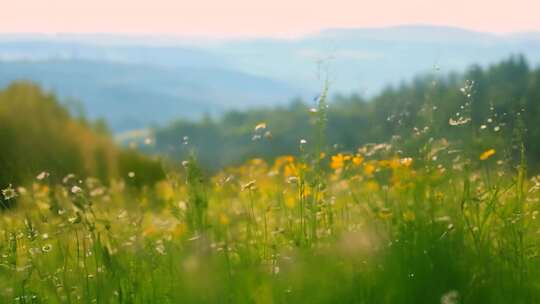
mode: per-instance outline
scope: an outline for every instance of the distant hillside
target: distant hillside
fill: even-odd
[[[22,78],[30,79],[58,92],[60,98],[71,97],[81,100],[91,117],[106,117],[115,132],[142,128],[154,123],[163,124],[177,117],[196,118],[206,113],[221,113],[227,109],[245,109],[251,106],[271,106],[285,103],[295,97],[311,99],[320,88],[320,77],[327,74],[331,82],[332,93],[358,93],[366,97],[374,97],[390,84],[396,85],[419,74],[432,72],[445,74],[462,70],[471,64],[485,66],[499,61],[512,54],[524,54],[532,64],[540,63],[540,33],[521,33],[498,35],[456,28],[424,25],[420,26],[401,26],[385,28],[330,29],[295,39],[259,38],[221,40],[183,39],[177,37],[102,35],[0,35],[0,85],[6,86],[10,81]]]
[[[45,92],[33,84],[18,82],[0,91],[0,189],[6,188],[9,184],[22,185],[33,181],[40,172],[49,172],[51,181],[60,182],[69,174],[75,174],[78,178],[97,177],[106,182],[112,179],[127,179],[129,172],[141,172],[131,183],[140,185],[153,182],[163,177],[160,163],[138,153],[121,149],[115,146],[105,126],[99,122],[94,123],[72,117],[57,101],[55,96]]]
[[[364,98],[358,95],[338,96],[329,100],[327,128],[327,144],[340,150],[353,151],[366,143],[394,142],[405,154],[419,151],[417,143],[426,138],[446,138],[462,145],[463,149],[477,153],[486,149],[496,147],[501,155],[511,156],[520,132],[524,132],[524,138],[531,167],[540,169],[540,126],[537,121],[540,110],[540,67],[532,68],[522,56],[514,56],[486,68],[474,65],[461,74],[419,76],[401,86],[389,87],[373,98]],[[180,120],[155,131],[155,152],[164,153],[173,158],[185,159],[191,147],[196,149],[202,163],[211,169],[242,163],[245,159],[257,157],[271,159],[279,155],[298,154],[301,139],[307,139],[307,147],[314,142],[314,127],[311,123],[314,115],[310,109],[315,104],[297,102],[285,107],[229,112],[219,119],[192,122]],[[184,135],[188,138],[188,145],[182,144]],[[254,130],[261,122],[264,128]],[[519,131],[521,121],[524,127]]]
[[[65,98],[70,98],[78,100],[91,118],[104,117],[115,131],[127,130],[165,122],[179,117],[198,118],[205,113],[219,113],[230,108],[246,108],[269,104],[278,104],[287,102],[291,96],[300,95],[301,91],[296,90],[286,84],[261,77],[219,68],[166,67],[135,64],[68,59],[66,60],[20,61],[0,62],[0,87],[6,86],[13,80],[31,80]]]
[[[322,60],[321,71],[327,70],[331,81],[333,92],[348,94],[357,92],[367,97],[376,96],[387,85],[394,85],[423,73],[438,72],[445,74],[462,70],[473,64],[484,66],[497,62],[512,54],[524,54],[532,64],[540,63],[540,35],[526,34],[497,35],[450,27],[430,26],[399,26],[386,28],[330,29],[295,39],[258,39],[231,41],[220,44],[215,53],[226,54],[230,64],[243,71],[256,71],[260,74],[302,85],[316,90],[319,86],[317,79],[317,62]]]

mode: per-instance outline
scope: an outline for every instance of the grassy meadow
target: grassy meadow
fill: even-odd
[[[182,144],[190,154],[180,162],[163,160],[161,166],[165,177],[148,180],[147,172],[155,172],[155,159],[148,163],[138,154],[131,154],[132,163],[125,161],[120,150],[110,148],[106,169],[115,173],[107,178],[90,177],[102,172],[89,165],[84,174],[46,169],[47,161],[39,161],[39,171],[6,184],[1,193],[3,206],[0,218],[0,303],[442,303],[538,303],[540,299],[540,179],[528,165],[526,138],[528,130],[523,121],[524,111],[520,108],[508,114],[514,123],[504,124],[493,110],[479,121],[470,112],[474,101],[474,82],[466,82],[458,92],[462,103],[443,125],[469,137],[447,139],[434,129],[439,122],[432,100],[427,99],[421,109],[424,125],[411,131],[410,137],[394,136],[388,140],[343,150],[332,145],[326,133],[329,122],[326,86],[310,111],[310,131],[294,144],[295,154],[278,156],[272,159],[255,158],[210,173],[198,159],[199,152],[186,136]],[[250,128],[255,142],[269,139],[272,125],[262,120]],[[82,154],[95,164],[93,148],[87,144]],[[87,122],[70,122],[71,127],[88,129]],[[106,139],[95,137],[97,152]],[[74,148],[61,155],[73,155]]]

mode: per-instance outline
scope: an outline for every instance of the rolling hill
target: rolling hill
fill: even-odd
[[[319,90],[321,74],[327,75],[331,83],[331,93],[355,93],[372,98],[388,85],[400,85],[403,80],[427,73],[449,73],[462,70],[472,64],[486,66],[514,54],[523,54],[533,66],[540,62],[540,33],[517,33],[504,35],[476,32],[457,28],[420,25],[387,28],[331,29],[293,39],[271,38],[220,39],[213,40],[158,36],[127,36],[107,34],[85,35],[66,34],[62,35],[0,35],[0,88],[14,80],[21,79],[31,80],[56,93],[66,102],[72,99],[78,99],[90,118],[105,117],[115,132],[146,127],[153,124],[163,124],[175,118],[198,119],[205,113],[218,114],[230,109],[244,109],[255,106],[272,106],[286,103],[293,98],[311,99]]]

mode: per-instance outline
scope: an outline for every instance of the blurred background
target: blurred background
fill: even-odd
[[[530,161],[535,165],[539,154],[540,129],[533,123],[539,108],[540,22],[533,12],[540,8],[536,2],[528,0],[514,1],[510,10],[507,3],[486,1],[433,3],[428,1],[337,1],[325,3],[275,1],[271,3],[238,0],[220,4],[205,0],[194,3],[168,0],[109,3],[105,1],[82,2],[58,0],[43,3],[24,0],[8,2],[0,14],[0,139],[2,143],[0,183],[7,184],[35,175],[43,170],[80,171],[99,176],[123,176],[137,165],[154,166],[159,173],[159,164],[151,163],[156,156],[182,161],[192,148],[197,150],[203,166],[212,171],[255,157],[269,158],[298,152],[298,141],[309,133],[309,110],[327,81],[330,105],[328,135],[335,148],[352,149],[366,143],[385,141],[395,135],[410,137],[421,120],[419,109],[430,99],[438,110],[438,132],[448,137],[460,138],[459,132],[448,130],[448,120],[457,114],[464,100],[460,90],[468,80],[475,82],[472,112],[477,129],[499,130],[514,123],[511,113],[525,111]],[[499,124],[484,122],[493,112],[499,116]],[[262,132],[253,128],[262,121],[267,125]]]

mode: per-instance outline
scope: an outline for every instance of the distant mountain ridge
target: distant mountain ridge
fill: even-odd
[[[63,97],[80,102],[90,118],[104,117],[116,132],[150,125],[163,123],[181,117],[199,118],[203,113],[216,114],[231,108],[247,108],[259,105],[286,103],[290,97],[299,94],[286,84],[261,77],[248,75],[237,71],[215,68],[174,67],[168,68],[138,64],[127,64],[104,61],[72,60],[48,60],[30,62],[26,61],[6,62],[0,63],[0,87],[7,86],[12,79],[32,80]]]
[[[385,28],[331,29],[292,39],[270,38],[222,39],[216,40],[151,36],[132,36],[100,34],[25,35],[9,34],[0,35],[0,86],[4,86],[16,79],[32,80],[56,92],[63,98],[71,97],[80,100],[90,117],[105,117],[116,132],[139,128],[154,124],[162,124],[179,117],[194,119],[206,113],[218,114],[227,109],[266,106],[285,103],[295,97],[310,98],[319,91],[322,78],[329,77],[332,93],[356,93],[372,96],[389,84],[398,85],[403,81],[413,79],[417,74],[460,71],[472,64],[486,65],[501,60],[511,54],[524,54],[533,65],[540,63],[540,33],[517,33],[501,35],[450,27],[422,25],[410,25]]]
[[[479,32],[460,28],[439,26],[415,25],[408,25],[406,26],[400,26],[384,28],[332,28],[321,31],[318,35],[323,37],[344,38],[366,39],[384,41],[430,42],[443,42],[450,43],[456,41],[461,41],[476,42],[484,40],[490,40],[497,39],[499,36],[495,34]]]

